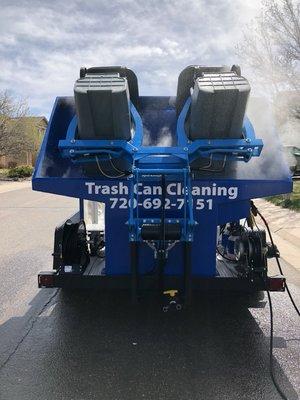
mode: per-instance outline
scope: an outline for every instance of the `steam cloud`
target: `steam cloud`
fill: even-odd
[[[143,131],[143,146],[147,146],[168,147],[172,145],[173,140],[172,135],[172,133],[169,127],[165,126],[160,129],[157,134],[156,137],[153,137],[148,129],[144,126]]]
[[[164,126],[166,127],[161,128],[158,134],[158,139],[156,145],[156,146],[167,147],[168,147],[172,145],[172,134],[169,128],[170,127]]]
[[[281,133],[276,125],[274,110],[266,98],[250,98],[247,111],[247,114],[254,127],[257,138],[261,138],[264,142],[264,146],[260,157],[251,159],[249,163],[239,163],[237,174],[239,178],[258,179],[280,179],[288,177],[290,175],[290,171],[285,154],[285,151],[283,146]],[[295,131],[295,138],[297,134],[297,131]],[[290,142],[290,138],[287,137],[289,142]]]

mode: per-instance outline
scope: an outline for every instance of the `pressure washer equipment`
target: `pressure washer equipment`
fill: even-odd
[[[121,66],[82,68],[74,87],[74,99],[59,97],[56,101],[33,176],[33,189],[78,198],[80,211],[56,229],[53,270],[50,280],[48,272],[39,274],[39,286],[44,287],[51,281],[52,286],[123,288],[130,289],[132,298],[136,302],[148,289],[163,297],[163,292],[171,288],[178,291],[186,305],[191,303],[193,291],[237,290],[257,291],[272,287],[276,290],[284,290],[285,277],[267,277],[267,260],[270,250],[264,240],[260,241],[257,233],[245,229],[241,221],[250,216],[250,199],[292,191],[290,178],[270,179],[266,176],[253,179],[240,178],[245,174],[239,174],[239,165],[246,163],[255,164],[255,159],[263,160],[263,140],[256,137],[254,129],[245,112],[250,90],[249,82],[242,75],[239,67],[206,67],[192,64],[179,74],[176,98],[168,96],[139,96],[137,77],[132,70]],[[84,226],[84,202],[89,200],[105,204],[105,226],[88,231]],[[217,238],[217,232],[221,232],[222,238]]]
[[[134,303],[150,291],[157,294],[168,309],[191,305],[194,291],[206,292],[235,291],[247,294],[266,290],[270,301],[271,321],[270,361],[272,376],[274,380],[272,362],[273,318],[270,291],[287,291],[294,306],[299,314],[282,273],[278,251],[274,244],[268,225],[250,199],[292,192],[292,179],[288,176],[273,177],[271,169],[261,169],[267,155],[276,159],[275,147],[266,147],[262,153],[263,140],[256,137],[253,126],[245,114],[250,87],[237,65],[217,67],[190,65],[178,75],[177,96],[139,96],[137,77],[132,70],[121,66],[82,68],[74,87],[74,99],[57,97],[33,175],[33,190],[79,198],[79,211],[56,229],[53,258],[53,272],[41,272],[38,277],[39,287],[94,288],[115,290],[128,289]],[[105,226],[90,231],[85,227],[84,201],[105,203]],[[268,276],[268,260],[275,256],[281,276]],[[265,232],[256,226],[255,215],[261,215],[270,236],[271,244],[267,244]],[[246,174],[250,168],[251,176]]]

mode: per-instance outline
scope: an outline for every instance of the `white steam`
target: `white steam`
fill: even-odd
[[[166,127],[161,128],[158,134],[158,139],[156,145],[156,146],[165,147],[170,147],[172,144],[172,133],[169,128],[170,127],[164,126]]]
[[[143,146],[148,146],[152,145],[151,134],[149,130],[144,126],[143,129]]]
[[[283,145],[290,146],[300,147],[300,120],[295,118],[290,117],[280,128],[280,136],[282,140]]]
[[[247,163],[239,163],[237,173],[239,178],[258,179],[281,179],[290,175],[290,172],[280,134],[276,125],[275,116],[274,112],[270,103],[266,98],[250,98],[247,110],[247,114],[255,130],[256,138],[260,138],[263,140],[264,146],[260,157],[254,157]]]
[[[150,131],[144,126],[143,131],[143,145],[146,146],[168,147],[170,147],[171,146],[173,141],[172,137],[172,133],[169,127],[165,126],[161,128],[158,132],[156,136],[152,135]]]

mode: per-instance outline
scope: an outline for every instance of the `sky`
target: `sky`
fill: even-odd
[[[133,69],[138,75],[140,95],[175,95],[178,76],[181,70],[191,64],[215,66],[240,63],[235,53],[235,46],[241,40],[243,27],[250,22],[259,12],[261,5],[260,0],[153,0],[135,1],[131,0],[105,1],[98,0],[76,1],[0,0],[0,91],[7,90],[18,97],[27,99],[32,114],[49,116],[56,96],[72,95],[74,83],[78,76],[80,67],[120,65]]]

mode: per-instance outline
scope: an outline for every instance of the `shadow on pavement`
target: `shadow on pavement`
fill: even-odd
[[[0,337],[6,336],[14,337],[22,319],[28,329],[19,341],[19,346],[6,364],[0,371],[0,400],[34,400],[61,399],[65,400],[114,399],[118,400],[151,399],[177,400],[224,399],[279,399],[268,372],[268,340],[247,308],[247,299],[235,296],[195,297],[192,309],[179,312],[162,313],[157,303],[151,298],[145,298],[138,306],[132,307],[128,294],[119,292],[107,294],[95,292],[67,292],[59,291],[49,304],[40,311],[38,317],[28,322],[28,316],[11,319],[0,327]],[[297,399],[297,394],[279,365],[275,362],[277,378],[290,400]],[[45,301],[45,292],[41,291],[32,302],[32,308]],[[285,347],[286,343],[277,337],[278,347]],[[260,307],[267,305],[263,301],[250,305]],[[49,289],[48,296],[55,293]]]

